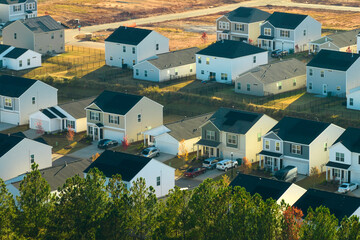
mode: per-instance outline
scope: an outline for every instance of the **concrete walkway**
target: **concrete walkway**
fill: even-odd
[[[154,158],[155,159],[161,162],[164,162],[173,158],[177,156],[174,155],[165,153],[160,153],[160,154],[159,156]]]
[[[40,134],[37,132],[38,131],[33,129],[29,129],[23,132],[26,137],[30,139],[34,139],[39,137],[43,135],[41,134]]]

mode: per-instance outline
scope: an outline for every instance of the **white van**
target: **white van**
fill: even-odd
[[[238,166],[238,162],[236,160],[232,160],[226,159],[227,160],[223,160],[217,163],[216,167],[219,171],[220,170],[226,171],[231,168],[236,168]]]

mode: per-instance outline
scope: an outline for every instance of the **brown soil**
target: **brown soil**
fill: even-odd
[[[315,4],[330,5],[343,6],[360,7],[360,1],[358,0],[292,0],[292,2],[305,3]]]

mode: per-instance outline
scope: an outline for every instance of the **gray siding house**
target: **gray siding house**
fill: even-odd
[[[344,129],[333,124],[321,122],[317,122],[303,119],[289,117],[285,117],[277,123],[268,133],[263,136],[263,150],[259,154],[260,158],[259,167],[268,169],[273,172],[281,169],[289,165],[296,166],[299,174],[310,175],[311,168],[316,167],[321,171],[325,171],[325,165],[327,162],[329,157],[329,153],[328,149],[344,131]]]
[[[43,54],[47,54],[60,53],[64,52],[65,46],[64,27],[50,16],[44,16],[15,21],[7,24],[3,29],[3,43],[9,45],[16,46],[14,47],[29,49],[37,52]]]
[[[1,0],[0,3],[0,23],[5,23],[9,21],[13,21],[17,20],[22,19],[37,17],[37,0]]]
[[[235,81],[235,92],[245,94],[253,95],[258,96],[262,96],[271,95],[302,88],[306,87],[306,65],[302,62],[296,59],[287,60],[269,64],[259,66],[238,77]]]
[[[227,39],[229,40],[244,41],[250,43],[256,43],[258,37],[260,33],[260,24],[270,16],[270,14],[261,10],[254,8],[240,7],[222,16],[216,20],[217,36],[217,40]]]
[[[201,139],[197,143],[197,150],[199,155],[201,149],[201,155],[211,157],[217,157],[229,159],[246,158],[251,162],[257,161],[256,155],[262,149],[261,136],[273,127],[277,122],[277,121],[264,114],[255,113],[226,108],[221,108],[211,116],[210,119],[201,126]]]
[[[268,50],[275,50],[277,49],[286,50],[290,52],[299,52],[304,51],[308,49],[308,43],[321,37],[321,23],[317,21],[311,17],[307,15],[295,14],[279,12],[274,12],[260,27],[261,32],[258,38],[258,46]]]
[[[360,86],[360,63],[359,54],[356,54],[322,49],[307,65],[307,92],[316,94],[337,96],[344,97],[351,92],[349,91]]]

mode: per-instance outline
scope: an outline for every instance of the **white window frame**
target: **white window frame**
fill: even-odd
[[[161,185],[161,177],[159,176],[157,176],[156,181],[156,185],[159,186]]]
[[[237,89],[240,90],[241,90],[241,82],[238,82],[237,85]]]
[[[322,69],[320,72],[320,77],[324,77],[325,73],[324,69],[323,71]]]
[[[312,76],[313,74],[313,69],[309,69],[309,76]]]
[[[282,82],[278,82],[277,85],[278,90],[282,90]]]
[[[232,134],[228,133],[227,136],[227,144],[234,145],[236,145],[237,147],[238,143],[237,136],[236,134]]]
[[[9,98],[5,97],[4,102],[4,107],[8,108],[12,108],[13,106],[12,102],[12,98]]]
[[[229,22],[219,21],[219,29],[229,30]]]
[[[100,113],[96,112],[90,111],[90,120],[99,121],[100,121]]]
[[[75,129],[75,121],[72,120],[68,120],[67,118],[66,122],[66,126],[67,130],[69,127],[69,125],[71,129]]]
[[[301,149],[301,145],[297,144],[292,144],[292,149],[291,150],[292,154],[302,155],[300,154],[302,154]]]
[[[349,98],[349,105],[352,106],[353,106],[353,102],[354,104],[353,98]]]
[[[228,74],[226,73],[221,73],[221,80],[228,80]]]
[[[111,115],[110,113],[109,118],[109,123],[113,124],[117,124],[118,126],[119,122],[119,116],[115,115]]]
[[[35,161],[35,154],[31,154],[30,157],[30,162],[32,165]]]
[[[281,150],[281,143],[279,141],[275,141],[275,151],[280,152]]]
[[[245,24],[235,23],[235,31],[244,31],[245,27]]]
[[[207,130],[206,131],[206,139],[209,140],[215,141],[215,131]]]
[[[345,154],[344,153],[336,152],[335,155],[335,161],[340,162],[344,162],[345,158]]]
[[[142,120],[142,115],[140,114],[138,114],[137,119],[138,122],[141,122]]]
[[[36,97],[34,95],[32,98],[32,104],[34,105],[36,102]]]
[[[312,82],[309,82],[309,87],[308,85],[309,89],[310,90],[314,89],[313,88]]]
[[[267,36],[271,36],[271,28],[264,28],[264,35]]]
[[[270,149],[270,141],[269,140],[265,140],[264,148],[268,150]]]
[[[288,30],[280,30],[280,37],[287,38],[291,37],[290,36],[290,31]]]
[[[255,62],[257,61],[256,56],[253,56],[253,63],[257,63]]]

